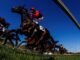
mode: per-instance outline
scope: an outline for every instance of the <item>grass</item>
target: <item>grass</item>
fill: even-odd
[[[50,56],[46,55],[47,56],[40,54],[35,54],[22,51],[23,50],[15,49],[11,48],[7,46],[4,46],[0,45],[0,60],[49,60],[50,58]]]
[[[72,55],[57,55],[55,56],[55,60],[80,60],[80,55],[74,55],[76,54]]]
[[[8,46],[6,46],[0,45],[0,60],[80,60],[80,55],[55,55],[51,56],[39,54],[30,53],[25,51],[23,51],[19,49],[14,49]]]

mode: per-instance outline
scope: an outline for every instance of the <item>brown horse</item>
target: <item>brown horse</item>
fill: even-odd
[[[6,29],[11,25],[10,24],[6,22],[4,18],[0,17],[0,25],[1,29],[5,28],[3,29],[5,29],[4,31],[2,30],[0,30],[0,36],[4,38],[5,38],[4,44],[8,43],[7,42],[8,39],[10,41],[12,45],[14,45],[12,41],[13,39],[16,40],[16,46],[18,43],[19,37],[18,36],[16,31],[18,31],[13,29],[11,30]],[[15,38],[14,39],[14,37],[15,37]]]
[[[0,17],[0,25],[1,23],[4,27],[8,28],[10,24],[6,22],[4,18]]]
[[[28,12],[26,8],[25,10],[25,8],[20,6],[21,7],[18,7],[12,8],[12,11],[17,13],[21,15],[21,28],[19,30],[21,33],[26,35],[27,36],[28,36],[26,40],[26,41],[29,47],[30,45],[32,48],[33,44],[35,47],[39,47],[37,46],[41,47],[42,50],[44,50],[44,46],[45,48],[44,43],[46,43],[46,41],[49,41],[50,42],[52,46],[58,42],[56,41],[54,41],[54,40],[51,36],[48,30],[46,28],[44,32],[39,29],[39,25],[38,25],[32,21]],[[38,31],[34,32],[36,28],[36,30]],[[33,26],[33,24],[34,24],[34,25]],[[25,41],[24,40],[24,42],[25,42]]]
[[[14,45],[13,41],[15,40],[16,42],[16,47],[18,43],[18,41],[20,41],[19,37],[17,33],[17,30],[13,29],[11,30],[6,30],[4,33],[3,37],[5,37],[5,40],[3,44],[4,46],[6,44],[8,40],[9,40],[12,45],[13,47]]]
[[[60,49],[57,51],[61,54],[67,53],[67,49],[62,46],[64,45],[61,44],[59,45],[54,45],[56,46],[54,47]],[[55,51],[54,50],[54,52],[55,52]]]
[[[0,17],[0,40],[4,40],[2,39],[5,31],[9,26],[10,24],[6,22],[4,18]]]
[[[10,24],[6,22],[4,18],[0,17],[0,27],[4,28],[2,27],[7,28],[8,28]]]

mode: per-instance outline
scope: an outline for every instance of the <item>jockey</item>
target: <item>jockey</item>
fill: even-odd
[[[44,18],[40,12],[33,7],[31,9],[31,17],[34,23],[35,22],[36,24],[40,23],[38,22],[44,19],[42,18]],[[44,27],[40,25],[39,26],[40,30],[45,31]]]
[[[39,21],[43,20],[43,17],[41,13],[33,7],[31,9],[31,17],[34,22],[38,24]]]

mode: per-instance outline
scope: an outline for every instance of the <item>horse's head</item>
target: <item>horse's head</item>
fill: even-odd
[[[0,17],[0,22],[4,27],[8,28],[10,25],[10,24],[6,22],[4,18]]]
[[[19,7],[14,7],[12,8],[12,12],[13,12],[17,13],[22,14],[27,12],[27,9],[22,6],[17,6]]]
[[[4,26],[7,28],[10,26],[10,25],[11,24],[6,22]]]

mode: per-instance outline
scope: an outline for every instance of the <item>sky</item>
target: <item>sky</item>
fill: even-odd
[[[14,29],[19,28],[20,24],[20,15],[15,13],[11,12],[11,8],[13,7],[20,6],[26,6],[24,7],[28,9],[28,10],[32,7],[34,7],[42,13],[44,17],[43,21],[39,22],[40,26],[41,24],[42,26],[47,28],[54,39],[59,41],[58,45],[59,44],[63,44],[66,49],[67,47],[68,51],[75,52],[80,52],[80,45],[79,47],[80,43],[80,31],[70,18],[63,12],[59,6],[55,4],[56,3],[51,0],[0,0],[0,17],[2,17],[8,22],[11,24],[9,28],[10,29]],[[78,21],[79,23],[80,21],[80,1],[78,0],[62,0],[65,4],[70,10],[74,15]]]

